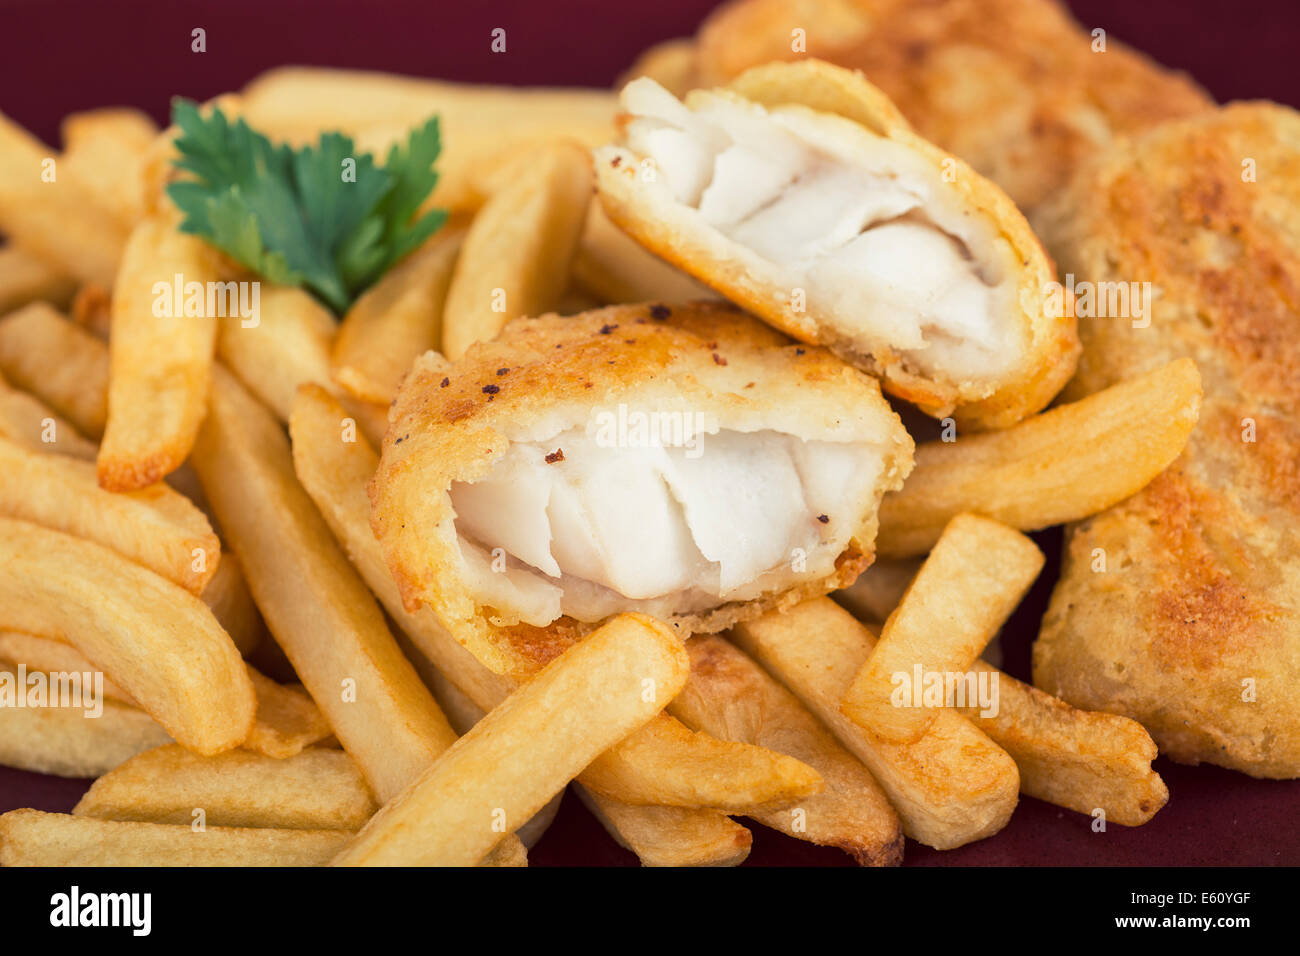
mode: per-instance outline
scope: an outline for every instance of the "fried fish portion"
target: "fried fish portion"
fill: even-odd
[[[615,306],[572,317],[521,318],[453,364],[433,352],[418,360],[399,391],[372,492],[374,530],[408,609],[431,605],[455,638],[499,673],[521,656],[541,663],[618,612],[636,611],[664,619],[682,634],[717,631],[765,611],[851,582],[872,558],[880,497],[900,485],[911,465],[912,442],[872,379],[819,348],[799,345],[727,304]]]
[[[1072,170],[1090,154],[1119,136],[1136,133],[1164,120],[1193,114],[1213,106],[1208,95],[1184,75],[1168,70],[1115,40],[1083,32],[1057,0],[734,0],[713,12],[698,34],[693,76],[698,86],[723,84],[751,67],[771,61],[816,57],[860,70],[889,96],[918,131],[1002,186],[1027,213],[1065,184]]]
[[[797,63],[774,63],[747,71],[726,88],[694,91],[682,103],[648,77],[633,81],[621,92],[623,141],[595,150],[599,199],[612,220],[645,246],[801,341],[825,345],[848,362],[882,379],[884,389],[931,413],[980,428],[1007,427],[1045,406],[1072,374],[1078,349],[1073,317],[1055,303],[1053,267],[1024,218],[1000,188],[915,134],[887,98],[859,74],[814,58]]]
[[[1125,714],[1143,723],[1166,754],[1185,763],[1210,762],[1262,777],[1300,776],[1300,549],[1296,545],[1300,524],[1300,113],[1269,103],[1239,103],[1203,116],[1170,123],[1098,157],[1044,213],[1045,239],[1076,282],[1094,283],[1097,304],[1120,287],[1149,301],[1146,316],[1080,318],[1084,355],[1066,395],[1077,398],[1185,355],[1197,361],[1205,388],[1201,417],[1183,454],[1142,492],[1070,528],[1062,572],[1034,652],[1035,684],[1079,706]],[[1137,287],[1102,283],[1151,283],[1149,298]]]

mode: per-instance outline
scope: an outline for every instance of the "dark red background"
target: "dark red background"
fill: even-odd
[[[642,49],[662,39],[690,34],[714,4],[711,0],[657,0],[623,3],[546,0],[400,2],[396,0],[95,0],[61,3],[47,0],[0,0],[0,109],[50,142],[56,141],[59,120],[69,111],[119,104],[137,105],[163,121],[171,95],[203,99],[237,87],[269,67],[297,63],[376,69],[457,80],[515,84],[608,85]],[[1162,760],[1157,764],[1171,791],[1171,803],[1143,828],[1092,833],[1089,818],[1024,798],[1009,827],[992,839],[941,854],[908,842],[909,865],[1167,865],[1300,864],[1300,782],[1260,781],[1219,769],[1178,767]],[[1266,98],[1300,106],[1300,4],[1294,0],[1073,0],[1077,18],[1190,73],[1219,99]],[[530,857],[534,865],[635,865],[635,857],[615,845],[576,800],[567,797],[556,822]],[[26,806],[68,811],[88,784],[0,768],[0,811]],[[756,825],[750,865],[849,865],[843,853],[802,844]],[[1028,668],[1028,649],[1051,586],[1052,567],[1011,623],[1005,641],[1008,671],[1024,678]],[[507,53],[489,52],[490,31],[498,26],[507,29]],[[190,53],[190,30],[201,26],[207,31],[207,53]],[[1059,533],[1039,536],[1049,555],[1059,549]]]

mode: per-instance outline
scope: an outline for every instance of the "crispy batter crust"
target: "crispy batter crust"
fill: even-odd
[[[874,498],[900,485],[912,463],[912,441],[881,396],[877,382],[818,348],[801,346],[728,304],[697,303],[686,306],[641,305],[612,307],[572,317],[547,316],[514,320],[494,342],[476,344],[458,364],[431,352],[418,361],[401,388],[391,415],[379,470],[371,486],[373,527],[408,608],[430,604],[461,642],[497,672],[524,673],[551,658],[594,627],[563,618],[546,628],[531,627],[478,602],[461,577],[449,490],[452,481],[472,481],[486,474],[514,440],[531,440],[586,421],[590,409],[627,403],[644,407],[686,408],[711,414],[722,429],[775,429],[808,439],[876,442],[884,451],[885,468]],[[668,619],[683,634],[720,630],[776,607],[784,607],[848,584],[870,563],[877,524],[875,506],[856,518],[856,531],[832,575],[788,591]]]
[[[787,290],[751,273],[744,265],[718,253],[709,230],[683,230],[638,187],[636,160],[630,152],[609,146],[597,152],[597,175],[600,198],[611,219],[653,251],[704,281],[800,341],[825,345],[855,365],[880,378],[887,391],[916,404],[936,418],[952,414],[962,424],[979,429],[1004,428],[1045,407],[1073,373],[1079,349],[1073,316],[1066,309],[1055,315],[1048,311],[1049,285],[1055,278],[1054,266],[1021,213],[1002,190],[953,157],[915,134],[892,102],[862,76],[814,59],[795,63],[774,63],[748,71],[733,82],[730,89],[745,99],[769,107],[796,104],[849,119],[886,138],[905,145],[925,159],[951,186],[963,205],[996,225],[997,235],[1011,247],[1010,259],[1017,268],[1016,322],[1026,339],[1024,359],[996,382],[962,380],[923,374],[896,351],[883,347],[863,355],[808,312],[794,309]]]
[[[1184,355],[1196,359],[1206,389],[1200,421],[1182,457],[1138,495],[1070,529],[1064,567],[1035,650],[1035,682],[1077,705],[1127,714],[1143,722],[1165,753],[1182,762],[1212,762],[1263,777],[1300,776],[1300,556],[1296,544],[1300,513],[1300,114],[1272,104],[1245,103],[1163,127],[1098,159],[1044,215],[1047,238],[1066,270],[1090,281],[1152,282],[1151,326],[1135,329],[1126,318],[1080,319],[1085,353],[1069,394],[1086,394]],[[1097,548],[1105,552],[1106,572],[1092,570]],[[1242,698],[1251,681],[1256,700]]]
[[[884,91],[923,136],[958,155],[1001,186],[1027,213],[1064,186],[1073,170],[1099,147],[1162,122],[1213,108],[1209,96],[1183,74],[1167,70],[1108,36],[1104,52],[1094,51],[1094,37],[1080,28],[1057,0],[735,0],[714,12],[699,31],[694,74],[701,85],[718,85],[761,63],[812,56],[859,70]],[[806,31],[806,54],[791,50],[794,28]]]

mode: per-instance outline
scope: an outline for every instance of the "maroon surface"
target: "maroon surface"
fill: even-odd
[[[692,32],[713,0],[668,0],[631,4],[566,0],[419,3],[394,0],[130,0],[65,2],[0,0],[0,109],[48,140],[56,142],[59,119],[69,111],[118,104],[138,105],[163,120],[172,94],[201,99],[238,87],[265,68],[293,63],[379,69],[468,81],[540,84],[608,84],[646,45]],[[1170,804],[1146,827],[1092,833],[1090,819],[1031,799],[1024,799],[1007,829],[987,841],[942,854],[908,842],[908,865],[1169,865],[1300,864],[1300,782],[1259,781],[1215,768],[1178,767],[1162,760],[1157,764],[1172,793]],[[1165,64],[1187,70],[1220,100],[1261,97],[1300,106],[1300,76],[1294,50],[1300,42],[1300,4],[1292,0],[1142,0],[1072,0],[1078,19],[1146,51]],[[635,865],[635,856],[616,846],[571,794],[532,857],[534,865]],[[66,812],[88,784],[0,768],[0,811],[26,806]],[[848,865],[843,853],[802,844],[755,824],[751,865]],[[1050,588],[1051,567],[1004,637],[1008,671],[1024,678],[1032,639]],[[495,26],[507,29],[507,54],[491,54],[488,37]],[[207,53],[190,53],[190,30],[199,25],[207,30]],[[1055,554],[1055,540],[1047,534],[1048,554]]]

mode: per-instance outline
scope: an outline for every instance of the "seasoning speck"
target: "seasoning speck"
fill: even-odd
[[[712,357],[714,363],[720,366],[726,366],[728,363],[726,359],[718,354],[719,353],[713,352]]]
[[[801,348],[796,348],[795,352],[796,356],[801,356],[805,354],[805,349]]]
[[[612,158],[611,163],[612,167],[616,168],[620,165],[621,161],[621,157],[617,155]]]
[[[619,326],[612,324],[604,324],[600,329],[598,334],[607,335],[613,331]]]
[[[492,395],[498,394],[500,390],[499,386],[493,384],[482,387],[482,391],[487,394]]]
[[[564,460],[564,455],[561,448],[557,448],[554,452],[545,456],[545,460],[547,464],[559,462]]]
[[[821,514],[817,516],[817,520],[822,523],[825,524],[829,522],[829,517],[825,514]]]
[[[667,319],[671,314],[671,310],[668,306],[661,304],[655,304],[650,307],[650,314],[653,319],[662,321]]]
[[[496,369],[496,373],[499,377],[506,374],[511,370],[507,367],[506,367]]]
[[[445,378],[440,382],[440,387],[445,387],[449,386],[450,382],[449,378]]]

